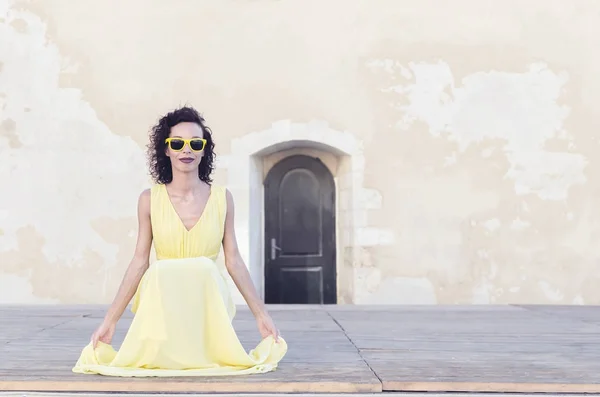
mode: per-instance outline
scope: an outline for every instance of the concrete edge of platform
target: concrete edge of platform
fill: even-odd
[[[0,380],[0,391],[16,393],[20,396],[33,395],[32,393],[46,393],[53,396],[57,393],[80,395],[101,395],[102,393],[113,396],[118,394],[129,395],[163,395],[167,394],[180,395],[240,395],[315,394],[378,394],[382,392],[382,385],[380,381],[368,383],[334,382],[297,382],[273,381],[260,383],[230,382],[189,382],[167,381],[161,382],[140,380],[135,382],[109,381],[105,380],[101,382],[79,381],[37,381],[26,380],[6,381]]]
[[[476,394],[485,394],[502,393],[504,396],[512,394],[521,396],[526,394],[533,395],[544,394],[559,395],[586,394],[584,395],[600,394],[600,383],[586,384],[567,383],[501,382],[455,382],[451,381],[429,382],[412,382],[390,381],[382,381],[382,388],[383,392],[406,393],[413,395],[419,393],[428,393],[428,396],[432,394],[439,393],[446,394],[451,393],[454,395],[468,393],[470,397]]]
[[[0,397],[80,397],[84,396],[101,397],[160,397],[205,397],[209,395],[212,397],[280,397],[284,395],[292,394],[296,397],[313,397],[317,396],[338,397],[344,396],[363,397],[380,397],[383,393],[276,393],[167,393],[158,392],[154,393],[145,393],[129,392],[125,393],[115,392],[22,392],[10,392],[0,391]],[[513,393],[495,392],[479,393],[467,392],[463,393],[451,392],[382,392],[386,394],[392,394],[397,397],[488,397],[492,394],[497,393],[501,393],[503,397],[538,397],[539,393]],[[586,396],[587,397],[600,397],[600,393],[544,393],[545,396],[560,397]]]

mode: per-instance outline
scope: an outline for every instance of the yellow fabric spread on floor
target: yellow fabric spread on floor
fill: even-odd
[[[226,268],[215,261],[219,253],[224,231],[224,225],[227,205],[225,187],[212,186],[210,195],[203,213],[194,227],[188,231],[182,223],[171,202],[165,186],[159,183],[151,188],[151,216],[153,237],[157,260],[148,269],[141,280],[133,300],[132,311],[136,314],[119,350],[100,342],[95,350],[90,343],[84,348],[72,372],[116,376],[206,376],[262,373],[274,370],[287,351],[287,344],[281,337],[277,343],[272,337],[264,338],[249,354],[244,350],[232,326],[235,308],[226,280]]]

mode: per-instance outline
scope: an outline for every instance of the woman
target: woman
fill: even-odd
[[[212,184],[211,174],[214,167],[214,145],[210,131],[203,118],[192,108],[184,107],[165,115],[151,131],[149,149],[151,173],[156,185],[140,194],[138,205],[139,233],[134,254],[114,301],[74,367],[72,372],[122,376],[204,376],[260,373],[274,370],[287,351],[287,347],[258,296],[238,249],[234,227],[234,203],[230,192],[223,187]],[[242,347],[231,324],[236,309],[226,282],[226,271],[230,274],[255,317],[263,340],[248,354]],[[133,297],[134,319],[118,352],[110,345],[117,322]],[[158,260],[149,266],[149,255],[153,242]],[[215,263],[222,243],[226,265]]]

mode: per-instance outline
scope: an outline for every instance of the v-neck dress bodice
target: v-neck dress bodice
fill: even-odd
[[[192,228],[188,230],[183,223],[172,204],[165,185],[157,184],[151,188],[151,219],[154,247],[157,259],[173,259],[182,258],[205,257],[216,260],[219,254],[224,232],[226,209],[226,189],[221,186],[212,186],[209,197],[200,218]]]
[[[133,300],[132,311],[136,314],[118,352],[109,344],[100,342],[96,348],[89,344],[82,350],[80,357],[72,370],[77,373],[130,377],[197,376],[236,375],[262,373],[274,370],[287,351],[287,345],[283,337],[276,341],[270,336],[260,341],[256,348],[247,353],[233,329],[232,322],[236,310],[227,280],[227,271],[222,261],[216,261],[223,239],[227,209],[226,188],[212,185],[210,196],[198,221],[191,229],[187,230],[174,208],[164,185],[154,185],[151,190],[151,224],[154,244],[157,260],[149,266],[138,285]]]

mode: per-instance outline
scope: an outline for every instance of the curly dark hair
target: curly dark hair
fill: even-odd
[[[208,184],[212,183],[211,174],[214,169],[215,154],[214,151],[214,143],[212,137],[212,132],[206,124],[205,120],[193,107],[185,106],[168,113],[160,118],[150,131],[150,141],[147,147],[148,162],[151,176],[156,183],[163,184],[171,183],[173,177],[170,158],[165,154],[166,146],[165,139],[169,137],[170,129],[176,125],[183,122],[190,122],[198,124],[203,131],[203,138],[207,140],[203,156],[198,168],[198,174],[200,179]]]

